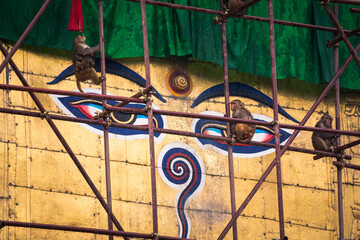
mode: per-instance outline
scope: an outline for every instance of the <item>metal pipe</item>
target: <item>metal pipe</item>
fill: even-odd
[[[357,141],[352,142],[336,148],[335,147],[334,152],[340,152],[346,149],[350,148],[359,144],[360,144],[360,140],[355,140]]]
[[[225,109],[225,117],[230,117],[230,111],[229,82],[228,69],[227,46],[226,27],[226,23],[223,21],[221,25],[221,31],[222,49],[223,61],[224,83]],[[231,212],[233,216],[236,211],[236,204],[235,183],[233,153],[232,143],[228,142],[228,155],[229,177],[230,188]],[[233,239],[236,240],[238,239],[238,233],[237,224],[235,220],[233,227]],[[230,125],[229,121],[226,124],[226,132],[228,137],[231,137]],[[223,9],[223,0],[220,0],[220,9]]]
[[[5,67],[9,62],[12,57],[18,49],[23,42],[34,26],[37,22],[48,6],[50,4],[51,0],[46,0],[42,6],[33,19],[23,33],[15,44],[11,51],[7,55],[4,60],[0,66],[0,73],[2,72]],[[8,4],[11,4],[11,2],[8,2]]]
[[[154,132],[153,119],[152,100],[150,91],[147,95],[147,99],[146,108],[148,109],[147,113],[148,119],[148,125],[149,143],[150,153],[151,175],[152,202],[153,228],[153,232],[156,234],[158,233],[158,223],[157,200],[156,177],[156,165],[155,161],[154,140]],[[141,0],[141,4],[142,27],[143,35],[144,57],[145,68],[146,82],[146,88],[151,88],[150,67],[149,51],[147,26],[146,7],[145,0]],[[155,235],[155,240],[159,238]]]
[[[105,50],[104,42],[105,42],[104,32],[103,19],[103,4],[102,0],[98,0],[98,12],[99,34],[100,58],[100,63],[102,87],[101,86],[102,91],[102,95],[107,95],[106,86]],[[109,143],[109,132],[107,127],[103,127],[104,145],[105,172],[106,183],[107,201],[108,208],[112,213],[112,203],[111,180],[110,158]],[[108,230],[113,230],[113,224],[111,219],[108,215]],[[102,99],[102,108],[105,109],[107,105],[107,100]],[[113,236],[109,236],[109,240],[113,240]],[[105,120],[107,119],[102,119]]]
[[[240,119],[228,117],[224,117],[202,114],[190,113],[170,111],[166,110],[153,109],[153,114],[164,115],[181,117],[194,118],[221,121],[236,123],[240,123],[253,124],[261,126],[267,126],[271,127],[275,124],[272,122],[266,122],[255,120],[250,120]],[[278,124],[282,128],[291,129],[295,129],[307,131],[324,132],[328,133],[332,133],[341,135],[354,136],[360,137],[360,133],[358,132],[340,130],[332,129],[327,129],[307,126],[303,126],[287,124]],[[126,112],[131,113],[145,114],[147,111],[144,109],[133,108],[117,107],[107,107],[106,109],[110,111]]]
[[[345,44],[349,50],[354,59],[359,67],[360,67],[360,59],[352,46],[349,40],[348,40],[337,19],[331,10],[328,4],[323,4],[324,8],[328,14],[330,18],[336,27],[342,38]]]
[[[343,40],[343,39],[340,35],[339,37],[335,37],[335,39],[331,41],[328,42],[327,45],[328,48],[334,47],[336,44]],[[358,33],[359,33],[360,29],[360,27],[357,28],[345,34],[347,38],[348,37],[352,36],[354,35]]]
[[[279,119],[278,114],[278,108],[277,85],[277,79],[276,64],[275,41],[274,28],[273,5],[273,0],[268,0],[269,25],[270,45],[271,66],[272,82],[273,107],[274,122],[278,123]],[[278,203],[279,221],[279,225],[280,239],[283,240],[285,236],[284,218],[283,199],[282,184],[281,165],[280,142],[280,133],[279,124],[274,124],[275,140],[276,169],[277,177],[277,181]]]
[[[360,13],[360,9],[356,8],[350,8],[350,12],[355,13]]]
[[[356,170],[360,170],[360,165],[356,165],[343,162],[335,161],[334,160],[333,165],[334,165],[338,167],[339,168],[343,168],[343,167],[352,169]]]
[[[338,153],[327,152],[310,149],[306,149],[302,148],[294,147],[289,146],[287,150],[289,151],[293,151],[303,153],[313,154],[320,155],[324,154],[324,156],[338,158],[343,158],[347,160],[351,160],[353,158],[349,155],[342,155]],[[267,147],[270,148],[274,148],[275,146],[275,144],[267,143],[262,143],[250,141],[248,144],[250,145]],[[284,149],[284,145],[280,145],[280,149]]]
[[[327,0],[330,2],[334,3],[349,4],[356,5],[360,5],[360,2],[356,0]],[[325,1],[323,0],[315,0],[318,1]]]
[[[73,232],[77,232],[97,234],[101,235],[118,236],[135,238],[154,239],[153,234],[147,234],[131,232],[118,231],[108,230],[93,228],[88,228],[71,226],[57,225],[49,224],[29,223],[25,222],[7,221],[0,221],[1,226],[3,227],[7,226],[31,228],[41,229],[54,230],[66,231]],[[164,240],[186,240],[183,238],[173,237],[167,236],[159,236],[159,239]],[[190,239],[185,239],[188,240]]]
[[[341,167],[337,167],[338,187],[338,209],[339,209],[338,213],[339,223],[339,234],[340,240],[344,240],[344,227],[343,210],[342,187],[342,169]],[[335,84],[335,120],[336,129],[340,129],[341,128],[340,123],[341,123],[340,116],[340,86],[339,79],[338,79]],[[339,69],[339,48],[337,45],[334,49],[334,72],[337,72]],[[333,15],[329,7],[327,11],[330,11],[333,17],[333,22],[339,23],[338,22],[338,4],[334,3],[333,7],[334,9],[334,13]],[[337,146],[340,146],[341,141],[340,140],[340,136],[336,139],[337,143]],[[341,158],[337,158],[338,163],[339,162],[343,161],[342,160]],[[343,33],[342,36],[344,35]]]
[[[144,103],[143,99],[124,97],[109,95],[105,95],[90,93],[85,93],[69,91],[50,89],[42,88],[38,88],[27,86],[18,86],[12,85],[0,84],[0,89],[12,90],[23,91],[41,93],[43,93],[61,95],[71,96],[82,97],[92,99],[102,99],[109,100],[126,101],[131,102]],[[19,72],[21,75],[20,71]]]
[[[142,131],[146,132],[149,128],[142,126],[136,126],[127,124],[113,123],[115,122],[109,123],[102,120],[94,120],[78,118],[52,114],[48,114],[51,119],[72,122],[94,125],[123,128],[128,129],[133,129]],[[154,128],[154,132],[169,134],[187,136],[214,140],[226,143],[227,142],[231,142],[232,138],[221,137],[203,134],[175,130],[167,129]],[[293,151],[304,153],[313,154],[322,154],[329,157],[342,158],[349,160],[351,160],[351,156],[347,155],[343,155],[336,153],[319,151],[310,149],[306,149],[295,147],[289,147],[288,150]],[[12,109],[0,108],[0,113],[5,113],[21,115],[35,117],[42,117],[40,112],[36,112]],[[274,148],[275,144],[250,141],[248,144],[250,145],[267,147],[270,148]],[[282,144],[280,147],[281,148],[285,147]]]
[[[37,97],[33,92],[29,92],[31,97],[39,109],[42,115],[46,120],[56,135],[63,146],[66,150],[76,166],[94,193],[105,210],[111,218],[115,225],[119,230],[124,231],[122,227],[118,221],[113,213],[109,210],[107,205],[105,201],[89,176],[66,141],[63,137],[59,130],[56,126],[53,121],[46,112],[45,108],[43,106],[40,101]],[[29,87],[28,83],[19,70],[14,62],[10,58],[9,62],[14,71],[22,83],[25,87]],[[0,43],[0,49],[4,56],[8,56],[7,50]],[[129,240],[128,237],[124,239]]]
[[[169,3],[163,2],[153,1],[149,0],[145,0],[146,4],[155,5],[159,6],[172,8],[177,9],[181,9],[185,10],[205,13],[215,15],[225,16],[225,12],[208,9],[194,7],[183,5]],[[274,19],[275,24],[291,26],[310,29],[317,30],[333,32],[337,32],[336,28],[307,24],[288,21]],[[270,20],[267,18],[260,17],[254,16],[244,15],[238,18],[257,21],[263,22],[267,22]],[[127,1],[136,2],[140,2],[140,0],[125,0]],[[344,30],[345,33],[351,32],[348,30]],[[359,36],[359,33],[355,34]]]
[[[276,158],[275,158],[261,177],[255,186],[251,191],[243,203],[229,222],[220,235],[218,239],[219,240],[223,239],[229,230],[233,223],[240,215],[260,187],[267,177],[271,172],[276,163]],[[354,56],[350,55],[344,64],[340,69],[335,75],[335,76],[312,107],[301,122],[300,125],[304,125],[310,117],[322,100],[327,94],[351,61]],[[295,131],[288,140],[284,146],[281,150],[281,155],[283,155],[290,145],[294,140],[299,132],[299,130],[295,130]],[[360,44],[359,44],[356,49],[357,52],[360,48]]]
[[[215,15],[225,15],[225,13],[224,12],[210,9],[207,9],[189,6],[163,2],[158,1],[146,0],[145,1],[145,3],[148,4],[158,6],[167,7],[175,9],[180,9],[185,10],[198,12],[210,14]],[[140,2],[143,0],[127,0],[125,1],[136,2]]]
[[[322,26],[309,24],[293,22],[289,21],[280,20],[274,19],[274,23],[277,24],[281,25],[290,26],[315,30],[325,31],[330,32],[337,33],[337,29],[335,28]],[[269,22],[269,19],[267,18],[255,16],[244,15],[238,18],[249,20],[264,22]],[[348,30],[344,30],[345,33],[350,33],[350,31]],[[358,33],[354,35],[359,35],[359,33]]]

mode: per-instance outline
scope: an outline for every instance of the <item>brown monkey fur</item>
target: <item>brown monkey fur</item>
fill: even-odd
[[[241,123],[231,123],[231,134],[234,135],[239,142],[249,142],[252,138],[254,135],[256,127],[256,125],[253,125]],[[250,112],[245,108],[243,103],[239,100],[233,100],[231,103],[231,109],[233,112],[232,117],[235,118],[245,119],[249,120],[253,120],[253,118]]]
[[[77,34],[73,41],[73,59],[72,57],[74,67],[77,84],[77,86],[80,92],[84,92],[82,91],[80,83],[90,79],[94,84],[99,85],[101,82],[101,80],[93,67],[94,67],[95,63],[94,59],[97,54],[99,50],[99,45],[90,48],[89,46],[85,44],[86,37]]]
[[[312,137],[312,143],[315,150],[324,151],[333,151],[336,146],[337,148],[337,144],[336,139],[337,135],[336,134],[320,132],[313,132]],[[333,118],[328,114],[324,114],[314,127],[332,129],[332,124]]]
[[[238,12],[238,9],[248,2],[247,0],[229,0],[224,2],[227,2],[227,5],[230,12],[237,13],[240,15],[244,15],[246,13],[246,9],[244,9],[240,12]]]

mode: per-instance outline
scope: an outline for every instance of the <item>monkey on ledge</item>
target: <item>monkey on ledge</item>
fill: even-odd
[[[312,143],[315,150],[324,151],[332,151],[337,147],[337,143],[336,139],[338,135],[330,133],[318,132],[313,132],[312,137]],[[314,127],[332,129],[332,123],[333,119],[330,115],[325,113],[317,123]]]
[[[99,45],[93,47],[89,47],[85,42],[86,38],[85,36],[77,35],[73,41],[73,55],[72,59],[78,88],[80,92],[84,92],[82,91],[80,83],[90,79],[93,83],[100,86],[101,80],[93,67],[94,67],[95,63],[95,58],[99,50]]]
[[[251,140],[254,135],[256,129],[256,125],[241,123],[232,123],[230,124],[231,134],[240,142],[247,142],[251,141]],[[232,117],[235,118],[245,119],[249,120],[253,120],[253,118],[250,112],[244,107],[244,103],[237,99],[238,100],[234,100],[230,103],[231,109],[233,112]]]

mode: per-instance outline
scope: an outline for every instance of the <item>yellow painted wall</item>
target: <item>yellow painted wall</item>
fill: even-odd
[[[38,118],[0,113],[0,218],[4,220],[54,224],[107,229],[106,213],[46,122]],[[334,240],[338,238],[336,169],[331,163],[333,159],[325,158],[314,162],[311,155],[288,151],[282,158],[284,211],[286,236],[293,240],[315,239]],[[114,213],[126,231],[152,233],[152,219],[149,146],[147,139],[131,140],[121,140],[110,138],[111,175]],[[154,97],[154,103],[164,110],[198,113],[208,110],[225,113],[224,98],[218,98],[205,102],[194,108],[189,107],[198,95],[211,86],[222,83],[222,67],[209,63],[169,58],[165,59],[151,59],[151,77],[153,85],[166,99],[166,104]],[[155,160],[163,147],[170,142],[183,142],[195,149],[203,160],[206,171],[206,182],[203,190],[190,204],[188,210],[192,225],[190,237],[198,239],[216,239],[231,218],[230,196],[227,157],[212,150],[202,150],[191,137],[167,135],[160,144],[155,143]],[[56,85],[46,85],[71,64],[71,52],[26,46],[16,53],[13,59],[31,86],[75,91],[76,85],[73,76]],[[276,175],[273,171],[238,220],[239,239],[270,239],[279,237],[276,182]],[[81,127],[77,123],[54,121],[104,197],[106,196],[103,142],[102,137]],[[325,87],[294,79],[279,80],[279,104],[291,115],[300,121]],[[345,232],[345,239],[360,237],[360,173],[345,168],[343,172]],[[237,208],[241,204],[275,156],[274,153],[256,158],[234,158],[234,162]],[[164,183],[157,172],[159,231],[161,235],[178,236],[179,227],[174,208],[174,202],[177,191]],[[45,230],[5,227],[0,231],[0,239],[108,239],[104,236],[90,234]],[[341,97],[341,127],[345,130],[359,131],[359,114],[360,93],[343,90]],[[166,76],[169,71],[177,68],[185,70],[192,78],[194,90],[185,98],[174,97],[166,86]],[[23,110],[36,110],[36,106],[26,92],[0,90],[0,107]],[[237,81],[249,85],[272,97],[271,79],[230,71],[230,81]],[[115,76],[107,75],[108,93],[121,96],[131,96],[140,88],[128,80]],[[334,117],[334,98],[332,92],[320,105],[307,124],[312,127],[326,110]],[[167,116],[168,128],[190,131],[191,119]],[[119,59],[120,62],[144,77],[143,59]],[[37,94],[45,108],[52,113],[65,115],[47,94]],[[0,73],[0,84],[22,85],[11,68]],[[272,117],[272,110],[251,100],[243,99],[250,111]],[[311,132],[302,132],[291,146],[311,148]],[[352,164],[360,164],[360,147],[355,147],[345,153],[353,155]],[[342,137],[342,144],[357,138]],[[292,123],[281,115],[280,123]],[[83,88],[100,88],[83,84]],[[231,230],[226,239],[233,239]],[[1,54],[0,61],[5,58]]]

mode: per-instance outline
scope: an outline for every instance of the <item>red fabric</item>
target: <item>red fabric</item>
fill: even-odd
[[[83,15],[82,11],[81,0],[71,0],[71,6],[69,19],[68,30],[71,31],[79,31],[83,32],[84,30],[84,26]]]

